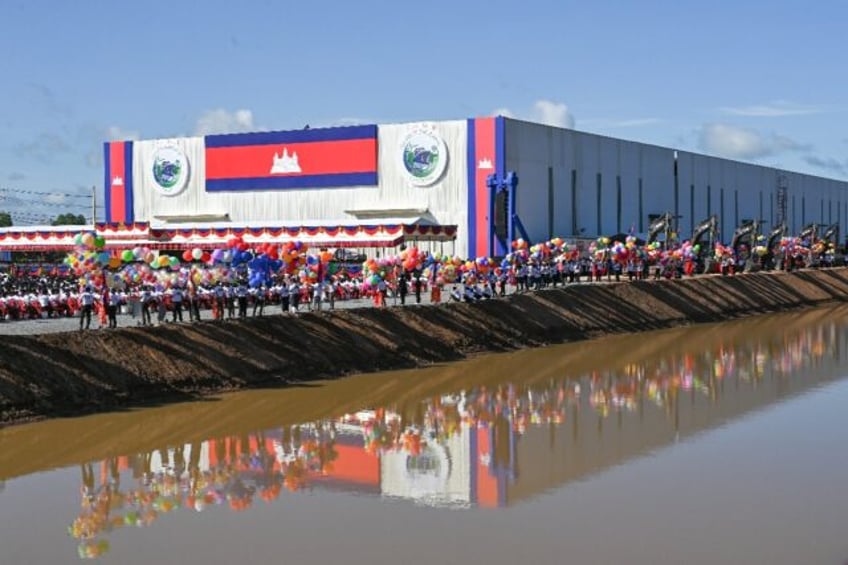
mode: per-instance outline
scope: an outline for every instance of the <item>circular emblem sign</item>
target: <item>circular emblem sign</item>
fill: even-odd
[[[189,162],[184,152],[179,148],[172,146],[164,146],[155,151],[151,172],[154,185],[159,192],[167,196],[173,196],[179,194],[186,188],[189,176]]]
[[[420,128],[411,132],[402,140],[402,163],[410,183],[416,186],[430,186],[439,180],[446,169],[448,157],[446,144],[442,138],[429,129]]]

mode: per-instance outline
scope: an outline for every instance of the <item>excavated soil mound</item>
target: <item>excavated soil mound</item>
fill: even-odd
[[[762,313],[782,311],[844,300],[848,297],[848,268],[784,273],[759,273],[728,277],[710,276],[681,280],[574,286],[528,293],[480,303],[325,311],[293,317],[278,316],[231,321],[26,336],[4,336],[0,356],[0,423],[4,424],[162,402],[188,400],[220,392],[337,377],[353,373],[405,368],[458,360],[480,352],[495,352],[591,338],[613,333],[636,332],[704,322],[714,322]]]

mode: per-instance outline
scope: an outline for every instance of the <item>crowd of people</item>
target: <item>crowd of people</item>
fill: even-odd
[[[729,275],[748,270],[751,266],[786,269],[833,264],[834,248],[818,249],[792,241],[781,242],[780,256],[753,248],[740,253],[719,244],[706,253],[686,242],[673,246],[641,242],[629,235],[622,242],[601,238],[581,248],[557,238],[533,246],[521,240],[512,243],[513,250],[498,261],[489,258],[463,259],[436,255],[413,247],[401,249],[397,255],[366,259],[365,263],[339,266],[325,250],[313,255],[296,246],[248,250],[242,241],[232,251],[186,252],[183,258],[161,255],[141,261],[147,250],[123,251],[123,258],[93,250],[90,258],[71,254],[68,262],[73,268],[50,268],[46,273],[10,268],[0,273],[0,321],[49,318],[78,317],[80,330],[90,329],[95,319],[100,327],[117,328],[119,313],[130,314],[132,326],[207,319],[228,320],[279,312],[294,315],[305,310],[334,309],[337,302],[367,299],[380,308],[393,304],[452,301],[469,302],[499,298],[513,292],[524,292],[563,285],[685,277],[709,271]]]

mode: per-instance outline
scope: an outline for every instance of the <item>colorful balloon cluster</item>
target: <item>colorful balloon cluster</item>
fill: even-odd
[[[810,248],[804,245],[804,243],[799,237],[784,237],[779,241],[778,248],[781,253],[791,256],[810,254],[812,252]]]
[[[94,232],[84,232],[76,235],[75,240],[75,250],[67,255],[65,262],[71,267],[74,274],[83,279],[84,284],[95,284],[99,286],[103,284],[102,269],[110,264],[112,258],[109,252],[105,250],[106,240]]]
[[[213,249],[194,247],[176,254],[155,250],[145,246],[108,251],[105,239],[94,232],[83,232],[76,236],[76,248],[64,260],[82,285],[117,288],[141,284],[151,284],[163,289],[192,282],[200,286],[246,280],[253,287],[269,285],[281,275],[289,275],[306,284],[313,284],[335,275],[340,267],[331,251],[325,250],[310,254],[307,244],[297,241],[282,243],[251,243],[238,236],[228,239],[224,245]],[[497,277],[531,263],[549,262],[554,263],[579,259],[585,252],[596,261],[612,261],[621,265],[633,260],[663,265],[673,261],[693,262],[702,256],[705,249],[688,241],[676,244],[653,242],[645,244],[631,234],[618,239],[601,237],[590,243],[587,249],[571,245],[560,237],[533,244],[523,239],[513,240],[510,251],[498,264],[491,257],[463,258],[432,254],[415,247],[403,248],[398,255],[367,259],[362,266],[363,286],[366,291],[376,288],[381,282],[394,283],[401,272],[419,273],[441,285],[461,281],[473,283],[494,273]],[[790,255],[833,252],[832,244],[820,242],[814,244],[794,238],[783,238],[776,249]],[[715,258],[734,257],[736,251],[717,242],[712,252]],[[766,256],[765,236],[760,235],[751,250],[755,255]]]
[[[385,257],[381,258],[370,258],[363,263],[363,286],[366,291],[379,287],[381,281],[390,281],[394,280],[394,268],[399,262],[399,257]]]

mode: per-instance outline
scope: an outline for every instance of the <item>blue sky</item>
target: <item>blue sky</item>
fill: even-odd
[[[84,198],[27,196],[20,191],[89,195],[94,184],[102,191],[102,141],[340,124],[452,119],[499,113],[587,131],[848,180],[848,85],[845,42],[848,2],[614,1],[572,1],[430,0],[426,2],[314,0],[310,2],[187,0],[133,2],[36,0],[0,0],[0,104],[0,209],[27,210],[30,220],[86,206]]]

